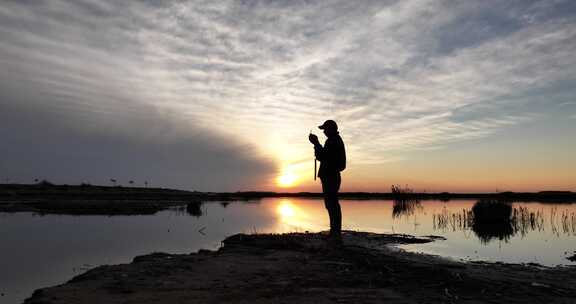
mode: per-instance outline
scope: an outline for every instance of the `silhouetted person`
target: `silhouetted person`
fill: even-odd
[[[323,130],[327,138],[323,147],[315,134],[309,134],[309,140],[314,146],[316,159],[320,162],[320,167],[317,175],[320,179],[322,184],[322,188],[324,196],[325,206],[328,212],[330,220],[330,239],[340,241],[341,235],[342,218],[340,205],[338,199],[338,193],[341,183],[341,177],[340,172],[344,170],[346,166],[346,160],[344,143],[338,132],[338,127],[335,121],[331,120],[326,120],[319,128]]]

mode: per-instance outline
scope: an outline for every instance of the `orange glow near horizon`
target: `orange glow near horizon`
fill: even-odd
[[[405,185],[417,192],[489,193],[509,191],[518,192],[534,192],[551,190],[570,191],[575,191],[576,171],[562,170],[557,167],[552,166],[535,174],[535,168],[529,168],[514,170],[503,170],[507,167],[500,162],[493,164],[485,164],[479,168],[480,165],[471,165],[467,167],[461,164],[439,167],[440,162],[436,161],[428,165],[420,163],[415,164],[391,163],[375,166],[359,166],[352,164],[342,174],[342,184],[339,192],[389,192],[391,185]],[[272,177],[272,184],[265,190],[280,192],[321,192],[321,184],[319,179],[313,180],[313,167],[301,167],[281,171]],[[444,174],[434,173],[440,171]]]
[[[278,176],[276,182],[277,180],[277,185],[283,188],[287,188],[291,187],[295,185],[297,180],[297,176],[294,174],[289,173],[285,173],[285,174]]]
[[[276,178],[276,185],[281,188],[290,188],[295,186],[299,184],[300,183],[299,179],[299,175],[294,170],[293,166],[285,166],[278,176]]]

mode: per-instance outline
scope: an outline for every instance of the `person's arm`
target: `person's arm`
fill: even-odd
[[[320,144],[318,139],[316,135],[312,134],[310,134],[309,137],[309,141],[314,145],[315,155],[316,159],[320,161],[324,158],[324,152],[325,148]]]
[[[316,159],[320,161],[323,161],[325,158],[325,147],[323,147],[318,143],[314,145],[315,155]]]

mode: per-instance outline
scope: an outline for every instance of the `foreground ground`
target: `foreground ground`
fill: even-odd
[[[235,235],[225,240],[219,251],[203,251],[187,255],[176,255],[157,253],[138,257],[130,264],[97,267],[62,285],[38,290],[25,303],[31,304],[70,303],[308,303],[560,303],[576,303],[576,267],[546,268],[535,265],[516,265],[495,263],[461,263],[427,255],[407,253],[393,248],[390,244],[423,243],[433,241],[435,237],[419,238],[402,235],[386,235],[357,232],[345,232],[343,247],[330,246],[317,234],[253,235]]]

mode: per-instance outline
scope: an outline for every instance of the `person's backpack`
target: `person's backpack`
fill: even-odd
[[[336,166],[339,172],[340,172],[346,169],[346,156],[344,144],[342,140],[340,139],[338,144],[341,146],[340,152],[338,155],[337,163]]]

